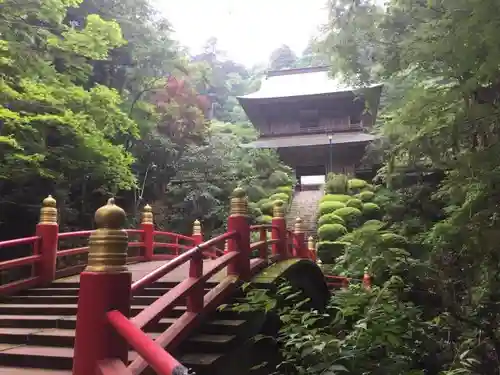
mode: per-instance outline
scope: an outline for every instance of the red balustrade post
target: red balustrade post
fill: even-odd
[[[312,236],[311,235],[308,239],[308,241],[307,245],[310,258],[312,261],[317,262],[317,255],[314,240]]]
[[[143,230],[142,237],[142,241],[144,244],[144,257],[146,261],[152,261],[154,256],[154,216],[152,211],[152,207],[148,204],[143,209],[141,224],[141,229]]]
[[[259,231],[259,241],[264,243],[259,247],[259,258],[267,261],[268,259],[268,240],[267,242],[268,234],[268,230],[265,228],[261,228]]]
[[[228,252],[239,252],[239,256],[234,261],[234,262],[228,265],[228,274],[236,275],[245,280],[249,279],[250,275],[250,227],[247,214],[248,210],[248,203],[246,194],[244,190],[240,188],[238,188],[233,191],[233,195],[231,199],[231,212],[228,220],[227,227],[229,232],[233,231],[237,232],[237,238],[228,239]]]
[[[287,236],[286,223],[284,211],[284,202],[280,200],[274,201],[273,213],[272,226],[273,224],[272,233],[272,240],[279,240],[272,245],[272,251],[273,257],[277,255],[280,260],[284,260],[288,257],[287,250]]]
[[[368,268],[367,266],[364,270],[363,283],[364,288],[368,290],[372,289],[371,288],[371,278],[369,273],[368,272]]]
[[[198,313],[202,311],[204,306],[204,283],[199,283],[191,292],[187,297],[187,311],[189,312]],[[197,279],[203,276],[203,255],[199,250],[193,257],[190,261],[189,270],[189,278]]]
[[[43,200],[40,215],[40,220],[36,228],[36,235],[41,238],[35,251],[41,256],[41,259],[35,267],[35,273],[39,278],[41,284],[50,284],[55,278],[57,260],[58,238],[58,234],[59,230],[57,222],[57,215],[56,200],[50,195]]]
[[[196,246],[201,244],[202,242],[203,244],[203,236],[201,226],[201,224],[199,220],[195,220],[193,223],[193,226],[192,237],[194,241],[194,245]]]
[[[309,259],[307,245],[306,245],[304,228],[303,227],[303,222],[301,218],[297,217],[294,228],[294,243],[296,252],[295,256],[301,258],[305,259]]]
[[[126,363],[128,359],[128,344],[115,330],[109,322],[106,315],[109,311],[116,310],[122,313],[126,317],[130,317],[131,291],[131,275],[126,266],[128,239],[127,233],[122,229],[126,219],[125,212],[110,199],[107,204],[96,211],[95,218],[97,229],[90,237],[89,244],[89,255],[87,268],[81,273],[76,326],[76,333],[74,350],[73,375],[97,375],[97,363],[106,359],[112,360],[117,359]]]

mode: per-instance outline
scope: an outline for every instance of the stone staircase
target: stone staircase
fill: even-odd
[[[312,236],[315,237],[316,233],[317,217],[319,201],[324,196],[324,188],[322,186],[317,189],[300,191],[295,193],[293,199],[292,203],[287,213],[287,221],[288,229],[293,230],[295,219],[298,217],[302,218],[306,234],[306,237]]]
[[[37,374],[54,375],[70,375],[72,367],[79,283],[75,282],[57,282],[48,287],[27,290],[15,296],[5,297],[0,300],[0,375],[4,374],[33,375]],[[239,348],[244,348],[249,338],[258,332],[249,333],[249,326],[256,324],[249,319],[230,311],[217,311],[208,318],[200,328],[172,352],[185,366],[195,371],[197,375],[218,375],[234,373],[239,369],[239,373],[257,375],[257,372],[248,371],[255,363],[243,364]],[[132,315],[136,315],[177,284],[166,282],[157,282],[132,299]],[[184,304],[176,307],[157,323],[148,327],[146,332],[153,338],[159,335],[174,322],[186,309]],[[133,360],[138,354],[130,350],[129,361]],[[249,361],[248,355],[244,355],[243,361]],[[145,374],[155,373],[148,369]]]

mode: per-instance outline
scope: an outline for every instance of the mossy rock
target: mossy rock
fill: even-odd
[[[284,202],[288,202],[290,198],[290,197],[288,194],[284,193],[275,193],[269,197],[270,200],[274,202],[275,201],[280,200]]]
[[[321,226],[320,226],[318,230],[318,234],[320,241],[335,241],[342,236],[348,233],[346,227],[340,224],[325,224]]]
[[[380,218],[381,213],[381,209],[380,208],[377,204],[368,202],[370,203],[364,203],[362,207],[362,211],[365,218],[370,219],[376,219]]]
[[[319,208],[319,216],[321,216],[332,213],[338,209],[346,207],[345,206],[345,204],[341,202],[335,201],[328,201],[320,203]]]
[[[363,191],[356,195],[357,199],[358,198],[363,202],[370,202],[374,199],[375,193],[371,191]]]
[[[360,199],[354,198],[353,198],[348,201],[347,200],[346,206],[349,207],[353,207],[358,209],[361,210],[363,209],[363,203]]]
[[[257,222],[261,224],[271,224],[273,219],[272,216],[268,215],[263,215],[257,218]]]
[[[339,224],[345,226],[345,221],[340,217],[332,213],[328,214],[326,214],[322,216],[318,219],[318,227],[319,227],[326,224]]]
[[[345,252],[345,248],[349,245],[349,243],[340,241],[320,241],[316,246],[317,255],[321,262],[325,264],[333,264],[337,258]]]
[[[327,194],[323,196],[320,201],[323,202],[328,202],[333,201],[345,203],[351,199],[352,197],[348,195],[342,194]]]
[[[382,242],[385,248],[399,248],[404,249],[407,247],[408,243],[407,239],[404,237],[400,235],[392,233],[385,233],[381,235]]]
[[[346,223],[346,226],[350,229],[352,229],[358,227],[360,223],[362,215],[363,215],[361,211],[358,209],[354,207],[344,207],[334,211],[334,214],[341,217]]]

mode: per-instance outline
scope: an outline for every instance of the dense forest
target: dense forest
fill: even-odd
[[[355,285],[334,295],[326,311],[300,311],[302,301],[279,309],[283,327],[279,336],[284,360],[277,373],[290,374],[417,375],[500,374],[500,257],[498,248],[500,163],[499,154],[500,45],[496,33],[500,27],[500,3],[496,0],[387,0],[384,5],[368,0],[328,0],[329,22],[299,57],[286,45],[278,46],[266,67],[248,68],[222,57],[215,38],[208,39],[203,53],[193,56],[173,37],[169,20],[158,14],[147,0],[0,0],[0,239],[32,234],[41,200],[50,193],[58,200],[62,230],[91,228],[93,211],[113,195],[129,215],[129,224],[133,226],[145,201],[153,205],[158,226],[188,233],[193,219],[200,218],[207,232],[223,231],[230,191],[237,185],[249,188],[255,201],[290,181],[291,172],[273,152],[241,149],[240,145],[257,137],[237,103],[236,96],[255,90],[265,70],[328,64],[353,85],[385,84],[376,131],[381,138],[366,153],[383,164],[374,182],[374,202],[382,209],[379,224],[359,226],[342,238],[345,248],[328,270],[337,274],[359,275],[367,266],[375,284],[369,291]],[[384,239],[389,233],[398,242],[388,247]],[[244,303],[255,309],[255,294]],[[267,305],[280,296],[268,295]]]

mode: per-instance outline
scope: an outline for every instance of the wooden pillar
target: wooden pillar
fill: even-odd
[[[58,244],[58,230],[56,200],[50,195],[43,200],[41,209],[39,222],[36,228],[36,235],[40,237],[40,241],[35,249],[36,253],[40,255],[41,259],[35,267],[35,273],[39,278],[40,284],[44,285],[49,284],[55,280]]]
[[[114,199],[109,199],[108,204],[96,210],[95,219],[97,230],[90,235],[89,246],[89,255],[87,268],[81,273],[76,326],[73,368],[73,375],[96,375],[98,361],[115,359],[128,363],[128,344],[114,329],[109,323],[106,314],[113,309],[120,312],[126,317],[130,317],[131,291],[131,275],[126,266],[128,239],[127,233],[122,229],[126,219],[125,212],[119,207],[114,204]]]
[[[272,239],[278,241],[272,245],[272,252],[273,256],[277,255],[280,260],[288,259],[289,254],[287,254],[287,240],[286,223],[284,209],[284,201],[278,200],[274,202],[273,212],[272,227]]]
[[[247,214],[248,212],[248,202],[246,192],[240,188],[236,188],[233,192],[231,200],[231,212],[228,220],[227,227],[229,232],[233,231],[237,232],[237,237],[233,239],[228,239],[228,252],[239,252],[239,255],[232,264],[228,265],[228,274],[236,275],[244,280],[248,280],[250,276],[250,227]]]
[[[144,244],[144,257],[146,261],[152,261],[154,256],[154,216],[152,211],[152,207],[148,204],[143,209],[141,224],[141,228],[143,231],[142,237],[142,241]]]

